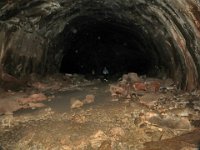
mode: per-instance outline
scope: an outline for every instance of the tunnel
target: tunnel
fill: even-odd
[[[195,0],[2,0],[0,4],[0,150],[19,150],[33,149],[44,150],[49,149],[58,150],[189,150],[200,149],[200,41],[200,0]]]
[[[11,3],[8,7],[3,7],[0,15],[1,23],[1,37],[4,41],[1,45],[1,63],[5,71],[10,74],[19,77],[33,73],[37,73],[45,75],[55,73],[61,73],[80,74],[94,78],[97,78],[103,74],[103,70],[107,70],[110,78],[119,78],[123,73],[135,72],[139,75],[144,75],[161,79],[166,78],[172,78],[180,89],[187,90],[193,90],[198,88],[199,80],[198,76],[200,67],[199,50],[199,29],[198,20],[199,16],[198,5],[197,1],[187,0],[179,2],[165,1],[167,0],[160,1],[154,0],[150,1],[132,0],[124,2],[120,0],[112,1],[98,1],[80,0],[75,2],[69,1],[43,1],[37,0],[30,2],[25,0]]]
[[[92,75],[97,77],[103,75],[103,69],[107,68],[110,76],[120,76],[125,73],[132,72],[136,72],[141,75],[155,75],[160,73],[155,71],[156,67],[160,67],[166,68],[162,64],[162,59],[158,58],[155,50],[151,51],[156,47],[154,45],[150,45],[150,43],[146,42],[148,37],[145,37],[145,33],[142,33],[141,29],[132,25],[118,23],[114,21],[110,20],[105,20],[99,21],[94,18],[90,17],[78,17],[70,23],[70,27],[67,27],[68,33],[67,31],[63,33],[63,44],[60,45],[64,45],[63,56],[60,69],[60,73],[76,73],[81,74]]]

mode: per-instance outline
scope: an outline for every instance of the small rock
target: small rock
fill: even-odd
[[[90,104],[94,102],[95,96],[91,94],[92,95],[86,95],[86,97],[83,101],[84,104]]]
[[[71,106],[72,109],[77,108],[79,108],[83,106],[83,102],[82,101],[78,99],[73,98],[70,100]]]

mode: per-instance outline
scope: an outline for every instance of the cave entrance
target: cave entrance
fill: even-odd
[[[98,21],[94,19],[77,18],[76,20],[66,27],[65,31],[62,36],[63,46],[63,57],[61,62],[60,71],[62,73],[72,73],[83,74],[87,77],[97,78],[100,76],[104,75],[105,71],[108,71],[108,77],[116,79],[125,73],[131,72],[135,72],[141,75],[157,75],[155,70],[158,66],[159,62],[159,58],[156,53],[153,46],[149,41],[147,37],[145,37],[145,33],[141,31],[138,27],[130,26],[126,24],[122,24],[112,21]]]

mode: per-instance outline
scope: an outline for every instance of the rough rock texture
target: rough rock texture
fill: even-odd
[[[74,1],[68,0],[17,0],[7,4],[0,2],[0,62],[3,66],[5,71],[12,75],[21,76],[34,72],[39,73],[46,73],[59,72],[62,63],[62,59],[66,57],[74,47],[85,45],[85,49],[87,49],[87,37],[84,41],[85,30],[94,32],[104,26],[111,27],[119,31],[132,38],[127,38],[126,41],[129,46],[138,49],[128,53],[136,58],[141,58],[136,62],[132,63],[142,67],[148,71],[144,73],[170,77],[174,79],[179,87],[185,90],[192,90],[198,87],[199,83],[200,65],[200,23],[199,25],[200,14],[199,10],[200,6],[198,1],[192,0],[110,0],[92,1],[94,0],[78,0]],[[140,60],[148,62],[144,65]],[[119,42],[122,39],[118,38]],[[121,37],[116,34],[115,36]]]

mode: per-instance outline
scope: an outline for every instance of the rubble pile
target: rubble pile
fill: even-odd
[[[171,79],[161,80],[162,79],[150,78],[141,78],[135,73],[130,73],[123,75],[120,81],[116,84],[111,84],[110,87],[110,91],[114,101],[121,99],[128,99],[137,98],[142,96],[146,94],[153,93],[165,93],[169,91],[177,90],[176,87],[176,86]]]

